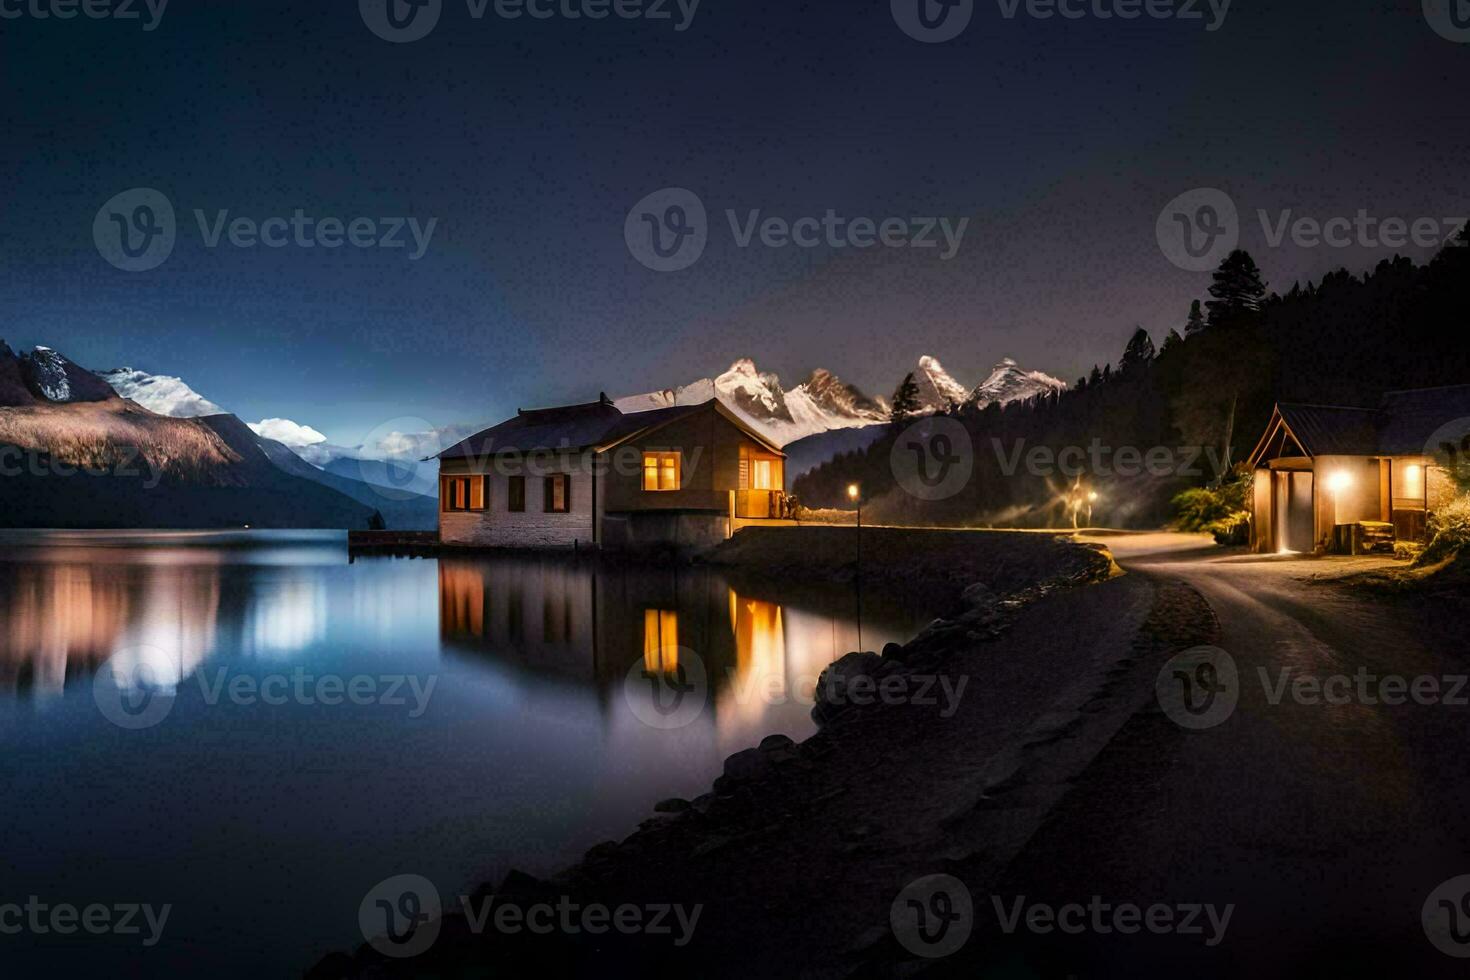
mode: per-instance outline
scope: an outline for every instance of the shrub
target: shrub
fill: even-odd
[[[1225,545],[1248,543],[1251,517],[1247,502],[1252,491],[1253,475],[1248,468],[1242,466],[1235,469],[1230,476],[1215,487],[1189,489],[1176,495],[1172,502],[1175,515],[1174,528],[1183,531],[1212,533],[1218,543]]]
[[[1429,526],[1429,543],[1415,564],[1422,565],[1436,564],[1459,554],[1470,545],[1470,492],[1460,496],[1432,514]]]

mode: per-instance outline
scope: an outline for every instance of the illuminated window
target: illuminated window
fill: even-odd
[[[679,489],[681,476],[680,454],[676,452],[644,452],[643,457],[643,490],[648,491],[669,491]]]
[[[570,509],[570,477],[566,474],[553,474],[544,479],[544,511],[548,513],[567,513]]]
[[[751,467],[751,483],[752,489],[767,490],[775,489],[772,480],[772,461],[767,459],[752,460]]]
[[[484,511],[487,505],[487,478],[481,476],[441,477],[440,486],[441,510],[453,512],[464,511]]]
[[[670,673],[678,667],[678,614],[673,610],[644,609],[644,668],[651,673]]]

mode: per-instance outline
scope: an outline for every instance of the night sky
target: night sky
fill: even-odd
[[[1269,246],[1255,213],[1451,219],[1468,214],[1470,45],[1437,34],[1418,1],[1236,0],[1217,31],[1202,0],[1199,20],[1006,17],[996,0],[977,0],[969,28],[948,43],[923,44],[900,31],[888,0],[702,0],[687,30],[674,0],[667,20],[471,17],[465,0],[445,0],[437,27],[420,41],[391,44],[370,31],[354,0],[172,0],[153,31],[142,20],[35,18],[30,10],[51,0],[0,0],[0,66],[0,334],[14,346],[48,344],[93,369],[126,365],[175,376],[248,420],[284,415],[350,445],[390,419],[418,415],[436,424],[497,419],[519,407],[638,392],[713,375],[744,355],[792,385],[817,366],[885,395],[921,354],[933,354],[970,386],[1002,355],[1068,379],[1118,355],[1136,323],[1161,337],[1205,291],[1209,276],[1172,266],[1154,235],[1164,204],[1197,186],[1223,189],[1241,209],[1241,237],[1276,290],[1344,265],[1359,272],[1397,251],[1423,260],[1432,248]],[[959,254],[946,262],[935,248],[738,248],[724,211],[770,215],[971,219]],[[302,209],[311,218],[402,217],[439,221],[423,257],[402,249],[205,246],[193,210],[263,220]],[[637,201],[665,186],[691,189],[708,209],[708,248],[692,267],[664,274],[638,263],[624,242],[624,220]],[[145,273],[117,270],[98,253],[92,222],[105,201],[135,186],[162,190],[178,213],[178,241],[165,263]]]

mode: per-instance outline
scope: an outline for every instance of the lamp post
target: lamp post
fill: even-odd
[[[848,497],[857,505],[856,550],[857,554],[855,578],[857,622],[857,637],[859,652],[862,650],[862,585],[861,564],[862,560],[861,539],[861,489],[858,483],[848,484],[847,491]]]

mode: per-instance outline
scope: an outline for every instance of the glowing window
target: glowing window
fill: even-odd
[[[775,489],[773,482],[773,472],[772,461],[767,459],[759,459],[751,461],[751,489],[766,490]]]
[[[1419,465],[1407,465],[1403,471],[1403,481],[1397,496],[1412,498],[1422,498],[1425,492],[1424,471],[1423,467]]]
[[[676,452],[645,452],[643,456],[643,490],[648,491],[669,491],[679,489],[681,476],[680,454]]]

